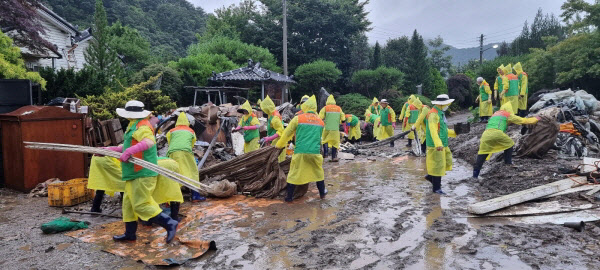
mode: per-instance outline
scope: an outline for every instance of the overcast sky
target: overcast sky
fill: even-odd
[[[420,0],[416,1],[386,0],[371,0],[367,7],[373,30],[368,33],[370,43],[377,41],[384,43],[387,39],[405,35],[410,36],[415,28],[425,38],[431,38],[441,35],[447,44],[460,48],[479,46],[478,37],[482,34],[486,35],[485,44],[500,42],[504,40],[511,41],[519,34],[525,21],[532,22],[538,8],[542,8],[544,13],[553,13],[558,17],[561,13],[560,7],[565,0],[505,0],[501,1],[477,0]],[[223,6],[239,3],[239,0],[187,0],[202,8],[209,13]]]

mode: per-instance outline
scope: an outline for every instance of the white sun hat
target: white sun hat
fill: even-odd
[[[383,99],[378,103],[382,103],[389,104],[387,100],[388,99]]]
[[[132,100],[127,102],[124,109],[122,108],[117,108],[116,111],[118,115],[124,118],[131,119],[140,119],[145,118],[151,114],[151,112],[146,110],[144,110],[144,104],[141,102],[136,100]]]
[[[451,104],[454,100],[455,99],[450,99],[448,95],[446,94],[441,94],[443,95],[438,95],[435,100],[432,100],[431,103],[435,105],[446,105]]]

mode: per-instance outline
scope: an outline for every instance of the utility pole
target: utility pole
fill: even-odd
[[[482,65],[483,61],[483,44],[484,36],[485,35],[481,34],[480,39],[480,66]]]
[[[283,0],[283,65],[284,75],[288,76],[288,72],[287,53],[287,9],[286,0]]]
[[[288,70],[287,51],[287,5],[286,0],[283,0],[283,65],[284,75],[288,77]],[[282,96],[281,100],[282,104],[286,99],[285,97],[288,92],[288,87],[287,82],[282,92]]]

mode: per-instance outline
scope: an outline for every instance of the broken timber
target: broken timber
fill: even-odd
[[[524,202],[539,198],[568,189],[578,184],[573,181],[582,182],[586,182],[586,177],[576,177],[573,179],[565,179],[548,184],[517,192],[485,201],[473,204],[468,207],[468,212],[474,214],[485,214],[493,211]]]
[[[367,144],[359,145],[358,144],[357,149],[364,149],[378,146],[388,144],[391,142],[402,138],[412,131],[407,131],[395,135],[380,141],[375,142]]]

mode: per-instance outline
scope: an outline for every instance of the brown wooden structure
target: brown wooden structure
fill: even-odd
[[[72,113],[62,108],[42,106],[26,106],[9,113],[0,115],[0,124],[2,128],[2,147],[4,174],[4,183],[6,187],[26,192],[34,188],[37,184],[52,178],[58,178],[64,181],[85,176],[85,154],[34,150],[25,148],[23,142],[27,141],[84,145],[84,114]]]
[[[220,73],[214,73],[208,80],[212,85],[247,88],[256,87],[261,87],[261,99],[264,99],[266,95],[269,95],[276,105],[279,105],[289,101],[289,85],[295,83],[293,76],[286,76],[282,74],[262,68],[260,62],[255,62],[250,59],[247,66],[237,69]]]

